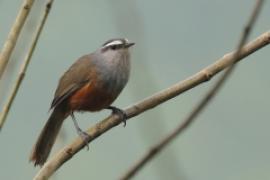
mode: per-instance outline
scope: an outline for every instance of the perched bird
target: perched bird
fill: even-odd
[[[112,110],[112,113],[118,114],[122,119],[125,126],[126,114],[120,109],[111,105],[118,96],[125,86],[129,78],[130,70],[130,57],[129,48],[135,44],[130,42],[126,39],[120,38],[108,40],[98,49],[90,54],[85,55],[79,58],[63,75],[59,81],[51,106],[52,112],[40,134],[30,156],[30,160],[36,165],[43,165],[47,159],[58,134],[64,120],[69,116],[71,116],[78,133],[87,145],[88,134],[81,130],[78,125],[73,113],[76,111],[99,111],[103,109],[108,109]]]

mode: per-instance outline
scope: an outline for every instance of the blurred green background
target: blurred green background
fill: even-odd
[[[70,0],[62,1],[56,0],[53,6],[26,75],[4,127],[0,134],[0,180],[32,179],[38,169],[28,162],[29,153],[40,131],[49,115],[48,111],[59,77],[81,55],[94,51],[106,40],[115,37],[125,37],[137,43],[132,50],[132,69],[130,82],[113,105],[123,108],[188,77],[234,49],[238,41],[241,31],[249,16],[255,1],[249,0],[220,0],[184,1],[170,0],[166,1],[122,0]],[[269,76],[269,46],[257,52],[244,60],[211,105],[203,112],[192,126],[140,172],[134,179],[161,180],[199,180],[241,180],[270,179],[269,109],[270,105],[269,96],[270,89]],[[116,179],[147,150],[153,144],[157,142],[183,120],[186,115],[202,97],[216,79],[197,87],[127,122],[126,128],[119,126],[106,133],[90,144],[90,151],[82,150],[58,170],[53,179],[65,180],[80,179]],[[34,5],[14,52],[3,81],[0,84],[0,108],[5,101],[27,49],[37,23],[42,13],[46,0],[37,0]],[[18,0],[0,0],[0,40],[1,48],[5,41],[22,1]],[[266,1],[250,39],[256,37],[269,29],[270,2]],[[71,120],[67,118],[57,144],[54,148],[54,152],[70,142],[77,136]],[[84,130],[110,114],[110,111],[103,111],[99,113],[91,113],[75,114],[81,126]]]

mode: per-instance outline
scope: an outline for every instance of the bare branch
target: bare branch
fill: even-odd
[[[2,111],[0,115],[0,132],[5,122],[7,116],[9,112],[11,106],[15,98],[19,88],[24,78],[27,68],[32,56],[36,46],[42,30],[43,28],[49,13],[53,2],[53,0],[48,0],[48,2],[46,4],[45,10],[40,22],[40,23],[37,27],[36,33],[35,33],[29,50],[21,67],[20,71],[10,95],[7,102],[4,106]]]
[[[221,58],[211,65],[185,80],[177,83],[168,88],[149,97],[125,109],[125,111],[129,118],[133,117],[160,104],[173,98],[190,89],[211,79],[211,77],[218,73],[227,67],[233,62],[237,62],[256,51],[262,48],[270,43],[270,30],[257,38],[243,47],[237,59],[234,52],[227,54]],[[38,180],[43,179],[47,179],[63,164],[84,147],[85,142],[82,142],[81,138],[77,137],[73,142],[65,147],[56,154],[44,164],[44,165],[36,175],[34,179]],[[116,126],[121,123],[121,119],[117,116],[112,115],[108,117],[87,130],[90,137],[88,140],[90,142],[92,141],[110,129]]]
[[[236,65],[232,64],[229,68],[224,74],[217,82],[209,91],[206,95],[197,105],[181,124],[166,136],[159,142],[151,147],[149,151],[142,156],[137,162],[129,168],[120,179],[122,180],[126,180],[130,179],[149,162],[168,145],[179,135],[184,132],[185,129],[190,126],[192,122],[194,122],[196,118],[206,107],[213,99],[217,93],[236,67]],[[257,0],[257,2],[254,7],[253,11],[250,17],[248,22],[243,31],[240,39],[238,44],[236,53],[234,55],[234,59],[236,60],[239,58],[240,52],[247,39],[261,9],[263,1],[261,0]]]
[[[33,4],[34,0],[25,0],[23,3],[17,16],[15,22],[12,27],[7,39],[3,47],[2,51],[0,55],[0,81],[11,55],[12,52],[15,46],[19,35],[23,26],[30,11]]]

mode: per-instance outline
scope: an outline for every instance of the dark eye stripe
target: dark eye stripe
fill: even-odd
[[[114,50],[119,49],[124,47],[124,44],[120,44],[118,45],[113,45],[107,47]]]

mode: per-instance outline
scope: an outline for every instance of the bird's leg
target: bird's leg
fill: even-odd
[[[72,111],[70,115],[72,119],[75,127],[78,134],[82,139],[84,141],[85,145],[87,148],[88,151],[89,149],[88,140],[90,136],[85,132],[82,130],[81,129],[78,124],[74,115]]]
[[[124,125],[125,128],[126,125],[127,115],[123,110],[118,108],[114,106],[108,106],[106,109],[112,110],[112,114],[117,114],[121,119]]]

